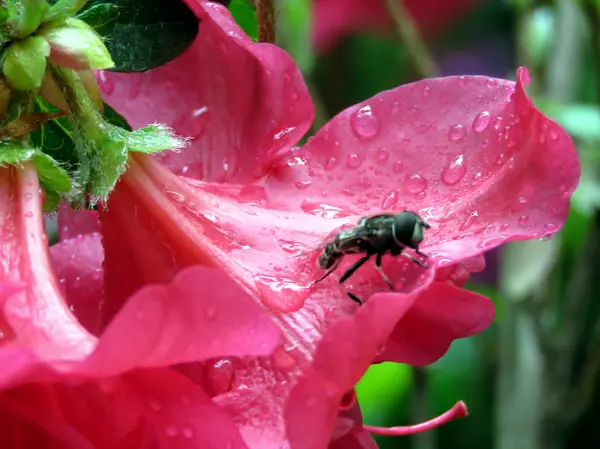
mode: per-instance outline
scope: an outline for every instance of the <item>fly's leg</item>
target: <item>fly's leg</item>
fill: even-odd
[[[406,253],[402,253],[402,256],[404,256],[408,258],[412,261],[419,266],[423,268],[428,268],[428,265],[425,264],[417,259]]]
[[[322,277],[318,279],[313,282],[315,284],[322,281],[326,278],[333,272],[337,269],[341,262],[341,258],[334,263],[334,264]]]
[[[341,277],[339,281],[341,285],[345,281],[361,267],[364,263],[368,261],[372,254],[368,254],[363,257],[353,264]],[[346,288],[342,286],[342,287],[345,292],[352,300],[356,302],[360,305],[362,305],[362,301],[358,297],[352,293],[346,290]]]
[[[353,264],[341,277],[339,281],[341,283],[345,282],[348,278],[358,270],[371,256],[371,254],[367,254],[367,255],[363,257]]]
[[[415,252],[416,254],[421,256],[425,258],[429,258],[427,257],[429,256],[419,251],[419,249],[416,249]]]
[[[362,301],[354,294],[350,292],[344,287],[342,286],[343,291],[347,294],[349,298],[356,302],[359,306],[362,305]]]
[[[377,270],[380,274],[381,276],[387,284],[392,291],[395,291],[393,284],[382,269],[382,265],[381,267],[383,253],[378,253],[376,259],[375,266]]]

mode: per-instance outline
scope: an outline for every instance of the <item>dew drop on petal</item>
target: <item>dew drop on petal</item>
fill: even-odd
[[[27,211],[24,215],[24,217],[28,218],[32,218],[34,215],[32,211]]]
[[[384,163],[389,159],[390,153],[388,149],[384,147],[382,147],[377,150],[377,158],[379,162]]]
[[[347,160],[347,166],[350,168],[358,168],[361,164],[361,159],[359,155],[355,153],[352,153],[348,155]]]
[[[466,135],[466,130],[464,126],[462,125],[455,125],[450,128],[448,136],[450,140],[454,142],[458,142],[462,140]]]
[[[328,171],[330,171],[334,169],[335,168],[337,163],[336,158],[332,157],[330,158],[329,158],[325,166],[325,170]]]
[[[164,409],[164,405],[162,402],[155,398],[151,398],[149,401],[149,405],[152,410],[156,412],[158,412]]]
[[[406,189],[409,193],[417,194],[423,192],[427,186],[428,182],[420,175],[415,173],[405,178],[404,185]]]
[[[529,222],[529,217],[525,215],[524,215],[518,218],[518,224],[522,226],[527,226]]]
[[[395,173],[399,173],[403,171],[403,167],[404,165],[402,161],[400,159],[393,164],[393,170]]]
[[[559,136],[558,137],[558,132],[557,134],[556,130],[552,129],[551,131],[550,129],[549,135],[550,139],[554,141],[557,141]]]
[[[398,203],[399,196],[399,192],[397,191],[393,191],[389,193],[383,198],[381,208],[384,210],[389,210],[395,208],[395,207]]]
[[[179,433],[178,429],[173,425],[169,425],[165,427],[165,432],[168,437],[173,438],[177,437]]]
[[[428,98],[431,92],[431,88],[429,86],[425,86],[422,92],[422,93],[423,98]]]
[[[486,130],[489,125],[491,121],[491,116],[490,112],[484,111],[476,116],[473,122],[472,127],[475,132],[480,133]]]
[[[195,433],[195,432],[194,428],[190,425],[185,425],[182,430],[182,433],[184,437],[188,439],[192,439],[194,437]]]
[[[352,115],[350,120],[352,129],[357,136],[361,138],[372,138],[378,134],[380,126],[379,119],[374,114],[370,106],[364,106],[357,111]]]
[[[295,182],[295,186],[297,189],[304,190],[308,188],[311,184],[311,181],[309,180],[305,180],[307,181],[297,181]]]
[[[108,75],[106,71],[101,70],[97,72],[97,81],[100,88],[105,94],[110,95],[114,91],[115,87],[115,83],[113,79]]]
[[[448,185],[452,185],[457,183],[465,176],[466,172],[466,166],[463,155],[459,155],[443,169],[442,176],[442,181]]]
[[[548,223],[545,225],[545,229],[550,230],[548,231],[552,231],[556,229],[556,225],[552,223]]]

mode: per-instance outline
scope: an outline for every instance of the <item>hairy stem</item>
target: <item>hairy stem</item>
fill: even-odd
[[[393,22],[397,33],[402,41],[405,45],[410,59],[417,74],[423,78],[431,78],[439,76],[439,71],[433,57],[425,43],[409,12],[401,0],[383,0],[389,15]]]
[[[259,42],[264,43],[275,43],[276,29],[275,0],[256,0],[257,15],[259,31]]]

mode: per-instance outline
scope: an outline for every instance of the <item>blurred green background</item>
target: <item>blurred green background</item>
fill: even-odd
[[[302,70],[317,107],[314,130],[344,108],[390,88],[428,76],[440,75],[477,74],[512,79],[519,64],[529,67],[533,82],[527,88],[538,108],[565,127],[578,146],[583,168],[581,183],[573,197],[570,216],[563,230],[551,240],[514,243],[487,254],[487,271],[473,277],[467,287],[492,297],[498,307],[495,323],[479,336],[455,342],[447,354],[434,365],[419,369],[387,362],[370,368],[356,388],[366,424],[383,426],[406,425],[441,414],[461,398],[468,404],[470,416],[421,435],[401,438],[376,437],[381,448],[448,449],[547,449],[600,447],[600,242],[600,169],[600,108],[600,1],[596,0],[420,0],[344,0],[278,0],[276,43],[288,51]],[[229,7],[236,20],[253,39],[257,37],[256,14],[252,0],[230,0]],[[363,13],[359,24],[349,20],[324,46],[317,36],[340,22],[344,13],[338,8],[354,8],[353,2],[368,4],[375,18]],[[326,2],[339,7],[326,10]]]

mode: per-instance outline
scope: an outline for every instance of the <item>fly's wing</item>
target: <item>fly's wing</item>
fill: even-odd
[[[340,233],[337,238],[337,248],[339,252],[346,254],[356,254],[364,252],[365,242],[368,242],[377,233],[377,229],[364,226],[358,226]]]

